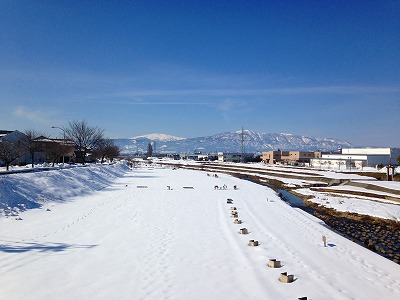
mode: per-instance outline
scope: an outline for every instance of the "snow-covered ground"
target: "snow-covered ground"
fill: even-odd
[[[239,173],[246,175],[255,175],[255,174],[261,178],[278,180],[284,183],[287,187],[302,186],[308,186],[311,184],[318,184],[327,185],[327,182],[319,180],[319,178],[338,180],[352,180],[367,181],[372,183],[377,181],[375,178],[367,176],[329,170],[321,170],[288,166],[272,165],[268,165],[261,163],[248,164],[240,163],[229,163],[225,162],[221,163],[215,162],[211,163],[186,160],[174,161],[164,159],[163,164],[180,164],[188,166],[203,166],[205,170],[216,171],[223,169],[229,170],[234,169]],[[294,176],[297,178],[292,178],[289,176]],[[400,184],[398,187],[400,192]]]
[[[259,164],[243,164],[221,163],[216,165],[224,169],[230,168],[236,169],[236,173],[247,175],[255,175],[266,180],[273,179],[281,181],[288,189],[295,188],[296,193],[306,196],[313,196],[308,200],[323,206],[345,212],[352,212],[392,220],[400,221],[400,202],[394,199],[400,199],[400,182],[396,181],[387,182],[379,181],[374,178],[355,174],[342,173],[334,171],[324,170],[315,170],[286,166],[279,166]],[[331,193],[314,188],[311,190],[308,186],[315,184],[322,184],[327,185],[327,183],[313,180],[316,175],[334,180],[336,179],[347,180],[358,183],[389,189],[389,192],[350,185],[325,187],[324,190],[332,189]],[[271,175],[266,175],[258,172],[258,170],[286,172],[291,175],[308,174],[313,176],[304,179],[284,178],[285,174],[276,173]],[[371,196],[352,195],[351,192],[360,192],[377,195],[375,197]],[[199,165],[199,163],[188,161],[179,161],[179,163],[190,165]],[[208,165],[207,170],[214,171],[219,169]],[[394,200],[387,200],[382,197],[389,196]],[[252,169],[256,172],[247,172]],[[339,189],[343,193],[338,193]]]
[[[398,181],[372,181],[374,182],[367,181],[369,182],[362,181],[358,181],[365,184],[370,184],[375,185],[379,187],[382,187],[395,190],[399,192],[400,195],[400,182]]]
[[[341,195],[337,193],[331,194],[326,192],[312,191],[309,189],[299,189],[295,191],[299,194],[313,196],[308,200],[328,208],[332,208],[338,211],[356,213],[386,219],[394,220],[400,222],[400,203],[393,201],[383,199],[361,196]],[[355,188],[351,190],[358,190]]]
[[[117,177],[122,176],[129,168],[122,163],[107,165],[98,165],[92,164],[84,166],[72,166],[60,169],[56,168],[48,171],[42,171],[27,173],[17,173],[23,170],[33,171],[31,168],[16,168],[12,171],[18,172],[12,174],[0,175],[0,215],[16,215],[27,208],[32,208],[44,206],[48,203],[68,201],[71,197],[90,193],[93,191],[100,190],[110,185]]]
[[[222,174],[215,178],[198,171],[166,168],[138,168],[131,171],[121,167],[108,167],[124,176],[98,176],[110,179],[100,188],[80,189],[58,201],[60,192],[71,189],[69,181],[57,181],[58,188],[51,187],[54,182],[34,180],[35,173],[25,174],[48,194],[46,206],[20,213],[21,221],[9,216],[0,218],[0,299],[296,299],[305,295],[310,299],[396,299],[400,297],[400,266],[348,240],[326,228],[323,222],[300,210],[291,207],[279,199],[275,192],[265,187]],[[81,183],[98,181],[90,172],[74,173]],[[281,283],[278,279],[282,271],[294,275],[295,281],[289,284]],[[283,267],[278,269],[267,268],[267,262],[271,257],[282,261]],[[230,211],[231,206],[236,207],[243,224],[234,224]],[[247,244],[251,238],[260,242],[260,246],[250,248]],[[246,228],[251,232],[247,235],[239,234],[240,228]],[[48,171],[49,178],[65,171]],[[324,247],[321,239],[323,235],[327,237],[328,246]],[[213,189],[226,184],[227,190]],[[17,179],[12,189],[19,190]],[[225,203],[228,198],[233,199],[233,204]],[[38,194],[39,188],[31,191]],[[232,189],[235,184],[239,190]]]

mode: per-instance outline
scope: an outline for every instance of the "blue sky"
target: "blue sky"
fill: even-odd
[[[0,129],[19,130],[34,128],[54,137],[61,134],[50,126],[65,126],[70,120],[82,120],[105,129],[106,135],[111,138],[135,136],[150,133],[164,133],[182,137],[204,136],[243,128],[262,132],[279,133],[283,132],[308,136],[337,138],[362,146],[400,146],[400,1],[117,1],[39,1],[14,1],[2,0],[0,7]]]

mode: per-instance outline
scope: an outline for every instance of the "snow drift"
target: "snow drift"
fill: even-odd
[[[65,201],[74,196],[88,194],[91,192],[100,190],[108,186],[117,178],[122,176],[129,168],[123,163],[118,163],[109,165],[97,165],[73,166],[68,168],[28,173],[5,174],[0,176],[0,215],[17,215],[19,211],[23,211],[30,208],[38,208],[49,202],[60,202]]]

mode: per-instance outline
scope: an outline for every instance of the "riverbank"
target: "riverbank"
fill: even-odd
[[[178,164],[173,164],[177,167],[206,171],[225,173],[238,178],[248,180],[272,188],[279,194],[282,189],[304,200],[304,205],[299,205],[297,202],[290,204],[311,214],[324,221],[327,226],[336,232],[349,239],[388,259],[400,264],[400,222],[395,219],[392,219],[347,211],[342,211],[332,208],[310,201],[311,198],[315,198],[315,194],[307,194],[302,189],[320,188],[321,192],[322,203],[328,205],[331,198],[328,194],[322,194],[329,185],[348,183],[352,180],[363,180],[368,182],[369,186],[380,185],[373,179],[371,180],[358,174],[333,174],[329,173],[324,176],[319,173],[312,173],[308,170],[301,170],[295,173],[296,170],[288,169],[288,174],[285,174],[283,170],[266,171],[258,167],[214,164],[207,163],[205,164],[190,164],[186,165]],[[351,201],[360,205],[366,205],[369,199],[376,199],[371,197],[363,199],[359,199],[360,195],[356,192],[344,193],[347,191],[342,191],[340,203],[347,201]],[[393,193],[393,189],[387,189],[383,188],[383,191],[378,191],[373,189],[369,189],[369,196],[377,196],[377,201],[372,203],[384,208],[393,204],[387,203],[378,203],[383,197],[379,193],[389,192]],[[375,207],[369,210],[369,203],[363,211],[376,211]],[[287,196],[283,195],[282,199],[289,203],[292,202]],[[334,179],[337,177],[341,179]]]
[[[329,229],[324,222],[299,209],[292,208],[280,199],[275,191],[260,185],[220,173],[207,177],[207,173],[179,168],[144,165],[127,170],[123,169],[103,189],[89,190],[76,196],[67,197],[64,201],[48,201],[46,206],[21,212],[19,220],[13,217],[0,218],[0,287],[2,299],[121,299],[297,299],[304,296],[310,299],[398,299],[400,294],[399,265],[358,245]],[[55,199],[59,192],[70,187],[67,181],[47,181],[47,175],[64,174],[64,170],[38,175],[28,174],[39,189],[49,191],[47,199]],[[98,181],[99,171],[85,174],[85,184]],[[274,268],[267,266],[272,258],[281,263]],[[237,215],[240,225],[231,217],[233,209]],[[22,185],[22,181],[15,181],[14,189]],[[320,236],[326,237],[327,243],[325,248]],[[287,283],[280,278],[291,278],[293,282]],[[103,165],[98,169],[107,171]]]
[[[338,211],[332,208],[328,208],[308,200],[310,196],[305,196],[299,193],[294,189],[282,189],[282,185],[278,185],[272,188],[279,191],[278,195],[292,206],[303,210],[324,221],[326,225],[336,232],[356,243],[400,265],[400,222],[392,220],[355,213]],[[259,181],[258,183],[266,186],[265,182]],[[252,178],[251,181],[257,183],[257,179]],[[267,185],[271,185],[274,182],[271,182]]]

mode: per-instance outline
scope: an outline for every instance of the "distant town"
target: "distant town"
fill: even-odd
[[[83,163],[107,160],[111,161],[116,158],[139,157],[147,158],[151,157],[166,158],[177,160],[212,161],[237,163],[262,162],[266,164],[276,164],[335,170],[362,170],[366,168],[373,168],[380,169],[386,166],[389,176],[394,173],[394,166],[400,164],[400,148],[343,148],[339,147],[334,151],[292,151],[276,149],[259,153],[245,152],[243,146],[242,151],[218,151],[206,153],[200,149],[196,149],[191,153],[169,153],[165,151],[156,152],[155,146],[156,142],[148,142],[146,151],[131,153],[124,153],[112,140],[104,137],[101,130],[95,127],[91,127],[84,122],[77,121],[66,128],[54,127],[62,132],[64,138],[49,138],[39,134],[33,130],[29,130],[23,133],[17,130],[0,130],[0,166],[20,165],[35,164]],[[75,128],[71,125],[82,126],[87,132],[74,133]]]

